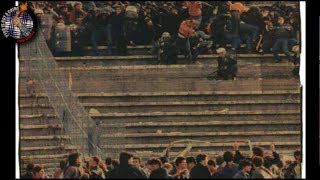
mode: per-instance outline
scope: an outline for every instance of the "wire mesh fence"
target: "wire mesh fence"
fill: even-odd
[[[70,143],[80,152],[84,155],[97,155],[104,158],[104,154],[100,148],[96,145],[97,135],[96,133],[98,128],[88,113],[81,104],[77,96],[70,90],[68,85],[67,74],[60,70],[50,50],[47,45],[44,37],[40,29],[32,41],[20,45],[19,50],[19,56],[25,58],[25,69],[28,77],[38,81],[47,95],[50,103],[54,110],[64,129],[65,134],[70,137]]]

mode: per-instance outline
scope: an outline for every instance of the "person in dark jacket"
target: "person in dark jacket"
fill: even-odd
[[[193,168],[192,169],[190,173],[190,179],[203,179],[207,178],[207,179],[211,178],[211,174],[207,166],[208,160],[208,159],[207,155],[203,154],[198,154],[196,158],[197,165]]]
[[[218,60],[218,65],[217,78],[226,80],[231,79],[233,80],[236,76],[237,70],[237,61],[232,57],[228,54],[226,52],[225,48],[219,48],[216,50],[219,57]]]
[[[116,176],[115,175],[115,174],[119,168],[119,161],[117,160],[111,160],[111,166],[107,173],[105,175],[106,179],[108,179]]]
[[[187,168],[190,172],[192,168],[196,165],[196,161],[194,157],[187,157],[186,160],[187,164]]]
[[[249,173],[250,173],[252,166],[250,161],[248,160],[241,160],[239,164],[239,171],[232,177],[235,179],[249,179],[250,177]]]
[[[21,176],[21,179],[32,179],[33,169],[35,165],[34,163],[30,163],[27,165],[26,172],[25,174]]]
[[[223,155],[224,162],[224,166],[221,172],[220,171],[220,176],[218,177],[225,178],[231,178],[237,173],[238,169],[238,164],[237,164],[233,162],[234,158],[234,156],[232,152],[228,151],[226,151]]]
[[[276,62],[280,62],[281,60],[278,54],[280,51],[281,50],[283,51],[289,60],[290,61],[292,61],[292,58],[290,52],[288,48],[288,41],[293,35],[292,36],[293,29],[291,25],[287,24],[285,24],[285,21],[283,17],[279,17],[278,20],[278,26],[276,26],[274,30],[274,34],[275,42],[272,48],[272,50],[274,57],[276,60]]]
[[[125,19],[125,14],[123,11],[121,6],[116,6],[115,9],[115,11],[111,18],[111,29],[113,40],[114,45],[116,46],[117,52],[117,53],[122,54],[126,54],[127,52],[127,47],[126,32],[124,27]]]
[[[297,179],[301,178],[301,159],[302,159],[301,155],[301,151],[299,150],[298,150],[294,152],[294,156],[295,160],[294,162],[290,164],[284,175],[286,179],[287,178],[293,179],[293,178]]]
[[[168,32],[164,32],[158,42],[159,46],[158,53],[158,63],[161,64],[175,64],[177,61],[177,55],[178,53],[175,48],[175,41]]]
[[[147,179],[147,177],[145,173],[144,172],[133,165],[133,155],[129,153],[125,152],[121,152],[120,155],[120,159],[119,157],[120,164],[115,173],[111,176],[109,176],[109,178],[113,178],[134,179]]]
[[[240,15],[241,14],[240,12],[236,10],[232,10],[231,13],[231,29],[230,36],[232,48],[232,50],[237,50],[240,46]]]
[[[231,15],[229,14],[220,14],[216,16],[214,16],[213,21],[210,25],[211,33],[214,40],[215,47],[225,47],[227,43],[227,38],[226,34],[230,32],[228,31],[232,29],[231,28],[227,28],[225,27],[230,27],[232,26],[227,26],[228,23],[231,24],[230,18],[231,20]]]
[[[150,179],[169,179],[169,175],[168,175],[166,170],[160,166],[162,166],[162,165],[161,161],[158,159],[151,159],[146,163],[149,165],[150,165],[151,174],[150,175]]]
[[[108,55],[111,55],[112,42],[111,37],[111,23],[110,25],[111,17],[111,12],[92,12],[86,17],[91,16],[93,16],[85,21],[89,22],[88,23],[87,27],[91,33],[91,43],[93,47],[93,49],[96,55],[100,55],[100,54],[97,47],[99,41],[103,41],[107,40],[108,42]]]

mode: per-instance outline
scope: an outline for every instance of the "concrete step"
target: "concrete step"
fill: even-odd
[[[73,151],[77,149],[76,148],[75,146],[69,146],[62,145],[60,146],[49,146],[27,147],[21,147],[20,150],[20,154],[23,156],[31,156],[38,155],[55,154],[68,154]]]
[[[215,110],[217,111],[225,109],[241,111],[242,110],[270,110],[274,109],[283,110],[300,110],[300,102],[296,100],[295,101],[289,100],[283,101],[263,100],[261,101],[203,101],[176,102],[131,102],[109,103],[84,103],[82,104],[88,112],[92,108],[97,109],[100,113],[115,112],[140,112],[165,111],[169,112],[176,111],[196,111]],[[47,114],[51,114],[55,113],[54,109],[50,105],[42,104],[21,105],[19,110],[20,114],[34,114],[38,110],[43,113]]]
[[[63,126],[60,124],[50,124],[32,125],[28,125],[20,124],[20,136],[35,136],[52,135],[64,135],[64,133]]]
[[[159,111],[157,112],[137,113],[107,113],[93,114],[90,116],[94,118],[97,117],[144,117],[149,116],[147,117],[154,116],[196,116],[215,115],[225,115],[223,114],[232,115],[239,115],[237,116],[245,115],[249,115],[274,114],[272,115],[281,114],[300,114],[300,112],[296,111],[278,111],[274,110],[264,111],[230,111],[226,109],[227,110],[217,111],[208,111],[188,112],[163,112]]]
[[[101,113],[134,113],[139,112],[143,113],[160,111],[165,112],[188,112],[209,111],[221,111],[225,110],[234,111],[251,111],[258,110],[256,111],[263,110],[286,110],[290,111],[293,110],[300,111],[300,103],[279,103],[261,104],[257,103],[247,104],[240,104],[242,103],[236,104],[213,104],[207,103],[209,104],[195,105],[196,104],[190,105],[158,105],[150,106],[146,105],[136,106],[86,106],[88,113],[90,109],[93,108],[97,110]]]
[[[285,114],[285,113],[280,114],[274,113],[269,114],[265,113],[266,114],[261,114],[250,114],[246,115],[244,114],[240,115],[236,114],[230,114],[204,115],[190,116],[182,115],[160,116],[139,116],[133,117],[135,116],[111,117],[113,116],[106,117],[100,116],[92,117],[95,122],[99,124],[125,123],[132,123],[155,122],[161,122],[165,123],[170,122],[177,122],[181,123],[188,122],[194,122],[195,117],[199,122],[214,121],[255,121],[257,122],[265,120],[274,119],[275,116],[278,121],[292,120],[293,121],[301,121],[300,113],[289,113]],[[57,123],[58,119],[52,118],[43,119],[36,115],[31,116],[30,115],[26,116],[20,116],[20,123],[26,125],[33,125],[52,124]]]
[[[205,78],[200,78],[194,79],[158,79],[150,81],[143,81],[145,80],[137,81],[114,81],[102,82],[98,80],[96,81],[77,81],[73,82],[72,91],[76,93],[87,93],[116,92],[143,92],[150,91],[148,92],[157,91],[224,91],[228,90],[232,91],[236,91],[273,90],[299,90],[300,86],[299,81],[295,79],[275,79],[241,80],[234,80],[236,81],[228,80],[213,80],[211,81]],[[26,93],[26,86],[20,83],[19,89],[19,93]],[[37,86],[35,91],[39,93],[43,92],[41,88]]]
[[[100,124],[107,123],[111,124],[114,123],[132,123],[155,122],[161,122],[165,123],[170,122],[192,122],[196,119],[201,122],[217,120],[218,121],[260,121],[265,120],[276,119],[280,121],[287,120],[293,120],[300,121],[301,119],[300,113],[295,111],[293,112],[282,111],[278,112],[271,112],[261,111],[255,113],[251,112],[237,113],[214,113],[202,112],[202,114],[196,113],[188,114],[190,113],[168,114],[164,113],[152,114],[121,114],[117,116],[113,116],[113,114],[102,115],[98,116],[92,116],[93,120],[94,120]]]
[[[61,123],[59,119],[55,118],[49,118],[45,119],[34,117],[32,118],[21,118],[19,119],[20,123],[20,124],[27,125],[37,125],[50,124],[54,124]]]
[[[177,150],[177,148],[184,148],[190,143],[192,144],[193,148],[200,147],[213,148],[215,147],[226,148],[232,149],[234,142],[222,142],[206,141],[202,141],[200,140],[195,142],[187,141],[187,139],[184,143],[182,142],[173,144],[170,149],[173,150],[173,149]],[[162,151],[167,148],[170,144],[129,144],[125,145],[116,145],[109,147],[103,145],[100,147],[108,149],[119,148],[124,148],[129,151],[140,149],[156,148],[160,151]],[[281,149],[282,147],[293,146],[299,146],[302,144],[299,142],[285,142],[279,141],[281,142],[271,142],[276,145],[277,149]],[[250,142],[253,147],[257,146],[261,147],[265,149],[269,149],[271,143],[269,142]],[[247,142],[238,142],[239,146],[240,146],[240,150],[249,147]]]
[[[61,160],[68,157],[69,153],[64,153],[62,154],[53,154],[39,155],[35,155],[21,156],[21,160],[28,161],[36,160],[41,159],[46,159],[48,162],[48,160],[51,161],[55,161],[53,160],[57,159]]]
[[[76,93],[82,103],[95,103],[136,102],[161,102],[174,101],[178,102],[191,101],[248,101],[252,100],[259,101],[268,99],[269,100],[277,100],[281,101],[292,100],[300,100],[300,94],[299,90],[263,90],[259,91],[256,90],[252,91],[196,91],[174,92],[140,92],[118,93]],[[20,106],[28,105],[30,104],[36,106],[39,104],[43,104],[48,106],[50,104],[46,94],[41,93],[37,94],[37,98],[31,97],[24,93],[19,93],[19,101]]]
[[[217,63],[213,64],[191,65],[142,65],[124,66],[90,67],[69,67],[61,68],[59,69],[67,75],[70,73],[73,80],[85,80],[98,79],[102,80],[129,79],[144,79],[167,78],[194,78],[198,77],[199,78],[208,76],[212,72],[217,70]],[[292,63],[285,62],[281,63],[275,63],[263,62],[259,63],[240,61],[238,64],[238,70],[237,77],[240,78],[256,77],[267,78],[291,77],[294,66]],[[27,69],[20,68],[20,73],[19,77],[22,82],[26,81],[27,74],[29,73]]]
[[[55,57],[57,64],[61,67],[88,67],[93,66],[128,65],[156,65],[158,60],[156,55],[130,55],[126,56],[92,56],[70,57]],[[263,61],[275,62],[274,58],[272,54],[266,54],[262,55],[258,54],[238,54],[237,59],[239,61],[245,60],[246,61],[260,62]],[[218,57],[216,54],[204,54],[198,56],[198,61],[204,64],[209,64],[215,62]],[[190,63],[184,56],[180,55],[178,57],[178,64],[188,64]],[[22,58],[19,58],[20,63],[23,67],[26,59]],[[280,57],[285,57],[285,54],[280,54]],[[37,60],[35,57],[29,60]],[[286,60],[282,60],[285,62]]]
[[[213,138],[217,141],[228,141],[241,140],[262,141],[270,142],[277,141],[300,141],[300,131],[273,131],[275,130],[269,131],[254,131],[248,130],[250,131],[236,132],[184,132],[186,131],[181,132],[159,133],[120,133],[104,134],[100,136],[100,144],[111,144],[107,141],[118,137],[119,141],[115,141],[115,144],[128,144],[147,143],[145,144],[152,143],[168,143],[179,140],[184,139],[200,139],[205,141],[210,140]]]
[[[124,125],[120,123],[115,123],[111,124],[107,123],[108,122],[99,124],[99,128],[108,132],[117,133],[117,131],[123,130],[125,128],[125,133],[153,133],[160,132],[164,133],[173,132],[198,132],[200,127],[202,132],[238,131],[242,132],[247,131],[253,129],[259,131],[270,131],[274,130],[279,131],[283,130],[286,131],[295,131],[301,129],[301,121],[294,121],[290,120],[284,121],[273,121],[269,120],[267,121],[216,121],[198,122],[200,121],[194,122],[173,122],[157,123],[153,122],[133,123],[125,123]]]
[[[105,138],[130,138],[149,137],[147,138],[156,137],[185,137],[183,136],[189,137],[204,136],[202,137],[209,136],[230,136],[234,135],[243,136],[253,136],[251,135],[257,136],[276,135],[298,135],[301,133],[298,131],[273,131],[275,132],[269,131],[251,131],[247,132],[209,132],[211,133],[204,132],[186,133],[182,132],[178,132],[158,133],[133,133],[123,134],[125,133],[109,134],[103,135],[100,137]]]
[[[66,144],[70,144],[70,140],[69,136],[65,135],[49,135],[35,136],[29,135],[31,136],[20,136],[20,145],[21,147],[25,147],[44,146],[62,146]]]

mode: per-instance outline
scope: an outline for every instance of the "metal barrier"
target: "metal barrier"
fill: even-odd
[[[26,72],[30,78],[37,80],[48,96],[49,101],[53,108],[64,129],[66,135],[70,136],[70,143],[76,147],[78,151],[85,155],[97,155],[104,159],[104,154],[94,141],[96,135],[94,131],[98,128],[87,112],[81,104],[77,96],[69,89],[67,75],[59,69],[50,50],[47,45],[41,29],[39,29],[34,38],[29,42],[20,45],[19,56],[25,58],[25,66]]]

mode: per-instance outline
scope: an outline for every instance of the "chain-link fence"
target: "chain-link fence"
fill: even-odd
[[[20,45],[19,54],[20,58],[23,57],[27,76],[38,81],[41,85],[48,97],[49,101],[64,128],[65,134],[69,136],[72,144],[80,152],[84,155],[97,155],[104,159],[104,155],[99,147],[96,146],[97,126],[83,107],[80,102],[77,96],[70,90],[68,85],[67,74],[60,70],[44,38],[41,30],[39,30],[31,41]]]

